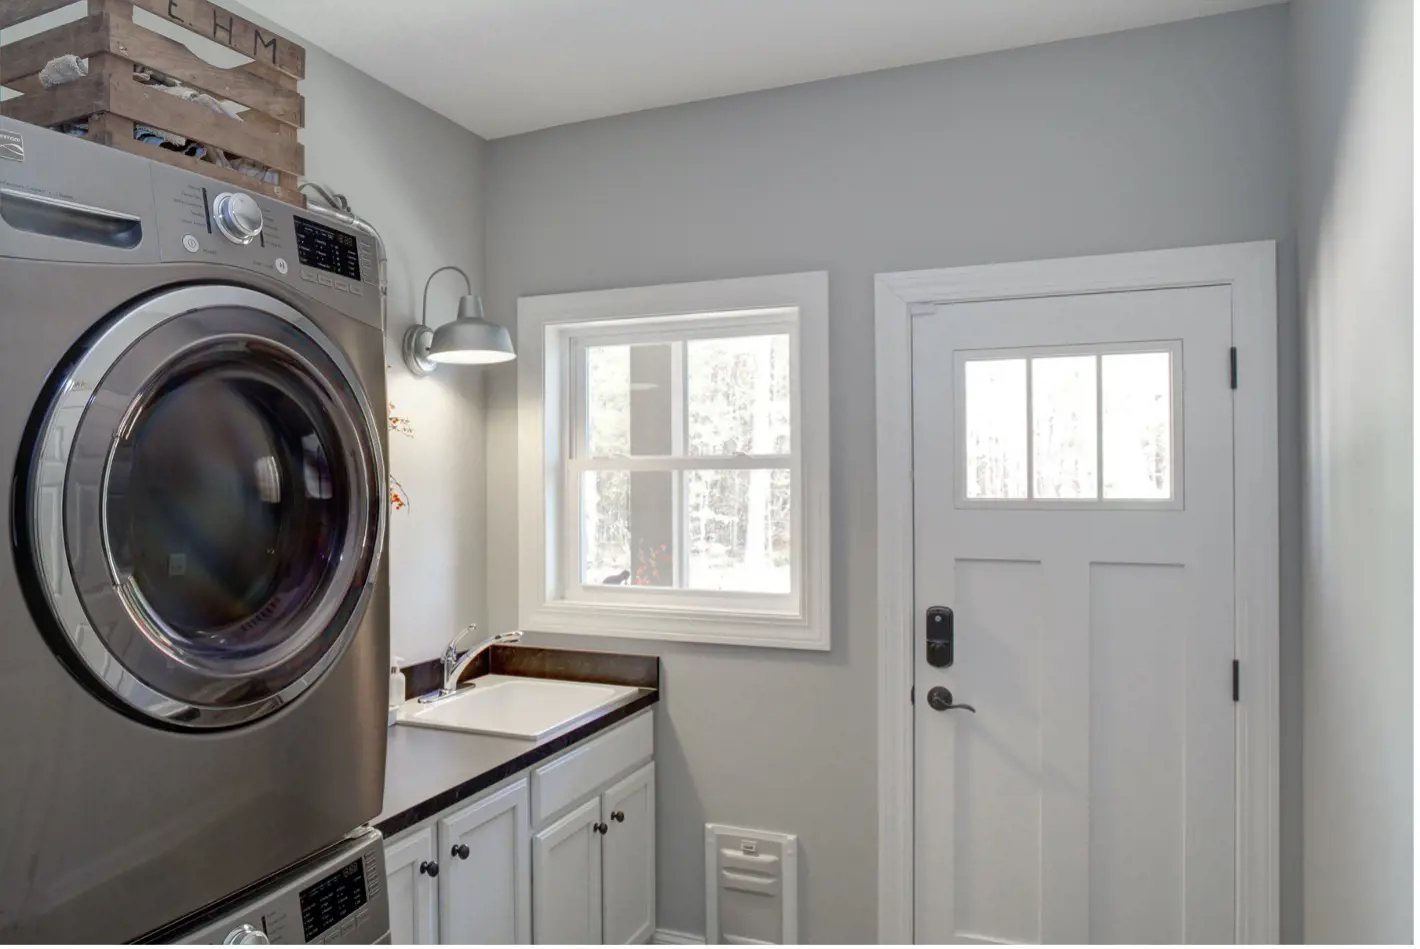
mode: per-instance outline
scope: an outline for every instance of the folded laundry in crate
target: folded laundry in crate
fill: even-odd
[[[37,75],[42,86],[47,89],[87,76],[89,69],[89,60],[69,53],[49,61]]]
[[[135,124],[134,139],[180,152],[196,158],[211,161],[219,166],[275,185],[280,180],[277,171],[265,165],[239,157],[232,158],[220,149],[212,148],[165,129]],[[135,67],[133,79],[166,93],[223,114],[237,121],[242,121],[239,110],[207,93],[183,85],[176,80],[143,67]],[[39,73],[40,82],[47,89],[88,76],[89,59],[70,54],[51,59]],[[72,135],[83,136],[89,134],[87,121],[66,122],[60,130]]]

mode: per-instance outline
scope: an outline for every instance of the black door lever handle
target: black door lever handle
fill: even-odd
[[[936,686],[930,689],[927,695],[927,701],[932,710],[943,711],[960,709],[976,713],[975,707],[969,704],[961,703],[955,703],[953,695],[946,687]]]

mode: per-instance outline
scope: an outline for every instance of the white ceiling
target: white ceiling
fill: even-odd
[[[609,115],[911,64],[1115,31],[1264,5],[1281,0],[416,0],[243,0],[245,5],[482,136],[493,138]]]

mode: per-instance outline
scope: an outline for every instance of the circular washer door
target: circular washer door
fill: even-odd
[[[77,664],[126,709],[171,725],[198,728],[238,725],[271,713],[313,685],[353,638],[376,575],[385,524],[385,480],[378,428],[360,384],[340,350],[304,315],[264,293],[229,286],[196,286],[164,292],[122,313],[85,348],[65,373],[39,426],[25,494],[29,541],[44,595]]]

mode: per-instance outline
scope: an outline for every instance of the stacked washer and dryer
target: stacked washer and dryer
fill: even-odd
[[[140,939],[295,943],[388,941],[388,917],[380,836],[365,826],[381,809],[385,749],[388,635],[383,329],[375,244],[365,233],[291,206],[169,166],[0,118],[0,459],[10,484],[8,553],[0,562],[0,942],[120,942]]]

